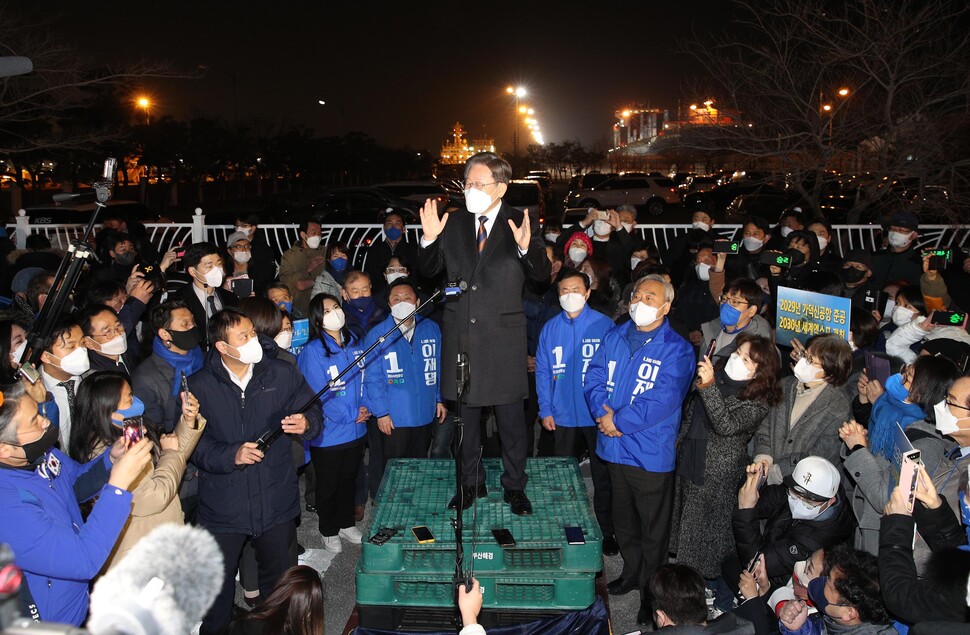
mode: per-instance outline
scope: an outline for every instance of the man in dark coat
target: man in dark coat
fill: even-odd
[[[207,334],[207,324],[212,315],[225,308],[238,306],[238,299],[235,294],[222,288],[225,273],[219,249],[207,241],[190,245],[183,257],[183,264],[192,282],[183,286],[177,298],[183,301],[192,314],[195,322],[202,330],[203,334]],[[209,343],[207,339],[202,342],[203,350],[208,349]]]
[[[404,239],[406,229],[405,220],[402,213],[397,211],[389,211],[384,214],[382,236],[383,240],[373,242],[366,250],[366,260],[364,264],[363,271],[369,275],[375,295],[380,296],[388,288],[388,284],[384,276],[385,270],[391,257],[397,257],[413,267],[417,259],[417,245]]]
[[[293,414],[315,395],[296,367],[286,362],[265,357],[251,320],[239,310],[230,308],[217,313],[209,319],[208,330],[212,346],[203,369],[192,376],[192,389],[200,403],[200,412],[208,424],[191,458],[200,471],[198,524],[213,534],[224,555],[225,568],[222,589],[202,622],[201,635],[223,633],[230,623],[235,589],[235,575],[242,550],[248,540],[255,546],[259,568],[259,586],[262,597],[268,597],[284,571],[297,563],[290,559],[289,544],[295,539],[296,519],[300,516],[299,487],[292,459],[292,442],[285,437],[260,450],[254,441],[271,428],[281,426],[284,433],[309,440],[319,435],[322,428],[322,410],[318,401],[305,414]]]
[[[433,277],[445,269],[449,281],[459,277],[469,286],[457,301],[446,303],[443,317],[442,396],[447,399],[457,399],[456,361],[460,353],[468,356],[470,382],[463,394],[462,417],[468,424],[464,428],[462,488],[448,506],[470,507],[476,497],[485,495],[484,470],[479,461],[480,434],[479,421],[482,407],[493,406],[502,442],[505,498],[515,514],[530,514],[532,506],[524,491],[527,480],[525,469],[527,449],[523,402],[528,395],[526,325],[521,296],[525,280],[547,281],[551,270],[537,222],[534,229],[529,217],[502,202],[512,171],[508,163],[493,153],[478,153],[467,161],[465,171],[466,213],[456,212],[450,223],[448,214],[439,219],[436,201],[428,200],[421,213],[422,231],[418,263],[424,276]]]

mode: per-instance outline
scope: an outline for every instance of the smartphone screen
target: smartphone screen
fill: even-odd
[[[36,384],[36,383],[40,377],[39,373],[30,362],[26,362],[19,368],[20,374],[24,377],[32,384]]]
[[[767,480],[768,470],[766,466],[762,464],[760,471],[759,479],[757,485],[757,490],[760,491],[765,484]]]
[[[565,533],[568,545],[582,545],[586,543],[583,530],[579,527],[565,527]]]
[[[431,531],[425,526],[414,526],[411,530],[419,544],[431,543],[435,541],[435,538]]]
[[[933,312],[931,323],[939,325],[963,327],[967,320],[967,313],[951,311],[937,311],[939,310]]]
[[[705,355],[709,360],[713,354],[716,348],[716,338],[712,338],[710,342],[705,354]]]
[[[899,485],[903,490],[906,495],[906,504],[908,512],[912,513],[915,500],[915,493],[918,481],[920,469],[919,456],[919,451],[912,452],[904,456],[900,468]]]
[[[253,281],[248,278],[239,278],[231,280],[231,286],[232,292],[240,298],[250,297],[253,291]]]
[[[141,426],[142,422],[140,417],[136,417],[134,418],[126,418],[123,422],[123,433],[128,446],[135,444],[142,439],[142,431]]]
[[[715,240],[713,243],[713,253],[717,254],[721,253],[730,254],[737,254],[739,251],[739,243],[735,241],[725,240]]]
[[[505,528],[500,528],[498,529],[492,529],[492,533],[497,543],[503,548],[514,547],[516,543],[510,531]]]

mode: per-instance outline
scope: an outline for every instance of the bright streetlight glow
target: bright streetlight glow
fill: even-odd
[[[318,100],[318,104],[321,105],[326,105],[326,101],[324,100]]]
[[[838,90],[838,95],[842,97],[845,97],[849,95],[850,91],[848,88],[842,88]]]
[[[520,106],[518,109],[519,113],[524,114],[528,112],[528,107],[524,106]]]
[[[832,106],[829,104],[825,104],[821,107],[823,111],[828,112],[832,110]]]
[[[621,113],[624,119],[630,117],[631,113],[631,111],[629,110],[625,110]]]
[[[142,96],[137,99],[136,102],[139,107],[147,110],[151,105],[151,101],[146,97]]]

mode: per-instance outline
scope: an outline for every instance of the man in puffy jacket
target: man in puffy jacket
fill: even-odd
[[[589,279],[585,274],[575,269],[565,269],[557,285],[562,311],[543,326],[536,351],[536,385],[542,426],[554,434],[554,451],[556,456],[572,457],[579,437],[590,454],[590,467],[594,489],[594,510],[603,535],[603,554],[616,555],[618,551],[612,523],[610,485],[609,475],[606,464],[596,453],[597,428],[583,395],[583,382],[588,366],[606,333],[614,326],[611,319],[586,305],[590,294]]]
[[[224,632],[230,622],[235,586],[235,575],[241,551],[247,540],[252,540],[259,565],[259,586],[262,597],[268,597],[281,574],[291,566],[289,546],[295,536],[296,520],[300,513],[298,484],[289,439],[280,439],[261,451],[255,442],[264,432],[281,425],[284,433],[308,440],[320,434],[323,416],[318,402],[304,414],[293,414],[315,394],[292,364],[265,356],[250,318],[240,311],[230,307],[210,317],[207,333],[212,346],[203,369],[191,377],[192,388],[201,405],[200,411],[208,424],[191,459],[199,469],[199,523],[213,534],[225,557],[224,583],[199,632],[204,635]]]
[[[614,530],[624,564],[620,577],[609,584],[607,589],[614,594],[623,594],[635,589],[641,589],[641,604],[637,623],[646,623],[652,614],[644,589],[649,578],[666,559],[674,494],[675,443],[681,419],[681,405],[694,375],[695,359],[692,346],[672,329],[665,317],[674,298],[674,289],[661,275],[651,274],[640,279],[634,288],[629,309],[631,321],[617,326],[606,334],[586,373],[584,391],[588,407],[598,424],[597,454],[607,463],[612,486]]]

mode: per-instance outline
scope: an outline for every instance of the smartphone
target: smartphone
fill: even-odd
[[[759,492],[766,483],[768,475],[768,470],[766,465],[762,464],[759,477],[757,484],[757,489]]]
[[[713,242],[713,253],[718,254],[723,253],[731,255],[735,255],[739,253],[740,242],[723,239],[718,239]]]
[[[238,278],[231,280],[231,291],[240,298],[246,298],[251,296],[253,292],[253,281],[249,278]]]
[[[932,250],[923,250],[922,255],[929,258],[928,266],[930,270],[941,271],[945,269],[951,258],[952,252],[948,249],[934,249]]]
[[[138,267],[137,271],[143,273],[146,278],[157,275],[156,270],[156,266],[151,264],[141,263]]]
[[[190,392],[186,373],[184,371],[180,371],[180,393],[186,394]]]
[[[949,326],[962,327],[966,326],[968,314],[966,312],[944,311],[934,310],[931,319],[932,324]]]
[[[29,362],[24,362],[19,369],[20,374],[28,380],[31,384],[35,384],[40,379],[40,375],[36,368]]]
[[[885,386],[887,380],[892,374],[890,360],[870,352],[865,352],[865,368],[866,374],[869,380],[874,380],[879,381],[881,385]]]
[[[793,265],[792,258],[792,254],[778,251],[766,251],[760,255],[760,264],[785,268],[789,268]]]
[[[384,527],[379,530],[376,534],[369,538],[368,542],[380,546],[384,544],[394,536],[397,532],[397,530],[392,528]]]
[[[123,433],[127,445],[130,446],[141,440],[142,436],[142,421],[141,416],[123,419]]]
[[[427,526],[416,526],[411,528],[412,533],[419,544],[435,543],[435,538],[434,536]]]
[[[568,545],[581,545],[586,544],[584,533],[581,527],[565,527],[565,533]]]
[[[500,547],[507,548],[515,547],[516,543],[510,531],[505,528],[501,528],[497,529],[491,529],[492,533],[496,541]]]
[[[756,567],[761,556],[761,552],[759,550],[755,555],[746,569],[748,573],[752,573],[753,574]]]
[[[919,477],[921,465],[919,462],[920,458],[920,451],[912,451],[903,456],[901,465],[898,485],[902,488],[906,495],[906,504],[908,513],[912,513],[915,500],[915,493]]]
[[[609,213],[606,211],[597,211],[596,214],[596,219],[601,220],[605,220],[603,221],[609,220]]]
[[[866,310],[874,310],[880,313],[880,315],[886,315],[886,304],[888,300],[888,294],[882,291],[870,290],[865,291],[862,297]]]
[[[716,338],[712,338],[707,349],[706,348],[705,356],[710,360],[712,355],[713,355],[716,348]]]

